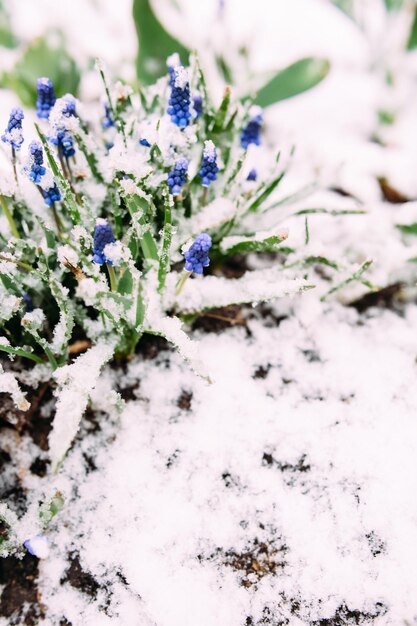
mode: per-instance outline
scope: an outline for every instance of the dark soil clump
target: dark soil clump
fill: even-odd
[[[9,624],[23,624],[29,626],[37,626],[45,615],[45,608],[40,601],[39,593],[37,589],[36,582],[38,575],[38,559],[30,554],[26,554],[22,559],[15,557],[9,557],[0,559],[0,584],[5,585],[0,600],[0,616],[9,619]]]

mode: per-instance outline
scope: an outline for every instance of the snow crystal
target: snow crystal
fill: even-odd
[[[39,330],[43,325],[45,321],[45,314],[43,310],[39,308],[35,308],[33,311],[25,313],[21,321],[22,325],[26,325],[31,327],[35,330]]]
[[[187,69],[180,65],[179,65],[175,67],[175,87],[182,89],[184,89],[189,82],[189,74]]]
[[[108,286],[104,278],[102,277],[98,280],[91,278],[85,277],[80,280],[77,287],[76,292],[76,296],[84,301],[87,306],[93,306],[96,304],[96,300],[99,293],[108,291]]]
[[[64,245],[58,246],[57,251],[58,258],[60,262],[65,265],[68,261],[75,266],[78,264],[79,258],[77,253],[70,245],[66,244]]]
[[[212,140],[208,140],[204,142],[204,145],[203,156],[208,159],[212,159],[216,158],[216,149],[215,145]]]
[[[139,193],[139,188],[134,181],[130,178],[124,178],[120,180],[120,186],[126,195],[135,195]]]
[[[14,403],[19,410],[26,411],[29,409],[30,405],[26,399],[24,394],[20,388],[17,380],[13,373],[9,372],[5,372],[3,368],[0,363],[0,392],[10,394],[12,398]],[[4,345],[8,345],[4,341],[0,342]]]
[[[120,264],[121,261],[126,261],[131,257],[129,249],[124,246],[121,241],[117,241],[106,245],[103,250],[103,253],[106,259],[116,266]]]

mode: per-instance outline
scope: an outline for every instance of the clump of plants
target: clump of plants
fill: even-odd
[[[57,404],[49,445],[53,468],[57,468],[73,439],[104,364],[113,358],[130,359],[145,333],[163,336],[173,344],[198,374],[210,381],[214,378],[199,357],[197,343],[188,337],[184,324],[203,311],[232,304],[259,302],[302,291],[311,286],[298,271],[314,262],[331,263],[281,245],[288,238],[275,202],[268,202],[286,172],[279,164],[279,155],[262,168],[257,167],[263,124],[262,110],[250,100],[236,101],[227,86],[219,107],[211,103],[197,59],[191,56],[189,68],[182,65],[177,54],[168,58],[167,76],[135,94],[127,84],[109,84],[99,63],[97,68],[103,81],[103,103],[84,105],[69,94],[58,97],[49,78],[38,78],[35,122],[32,113],[13,108],[0,140],[10,165],[0,182],[2,216],[0,226],[1,352],[35,364],[38,380],[55,379]],[[231,257],[280,252],[264,269],[245,272],[240,278],[226,279],[221,270]],[[29,406],[14,374],[0,369],[0,390],[11,393],[17,406],[25,411]],[[71,348],[79,338],[88,350],[69,363]],[[277,214],[273,227],[263,228],[264,217]],[[346,280],[360,281],[364,266]]]

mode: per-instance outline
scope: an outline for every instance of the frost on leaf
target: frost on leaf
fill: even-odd
[[[198,375],[212,383],[212,379],[205,365],[199,356],[199,344],[189,338],[182,328],[182,322],[176,317],[170,317],[166,316],[162,308],[161,300],[156,290],[157,280],[156,272],[152,271],[148,273],[148,280],[144,294],[144,300],[146,303],[146,313],[143,325],[145,332],[162,336],[175,346],[181,355]]]
[[[98,343],[78,358],[71,364],[60,368],[53,374],[59,386],[57,394],[57,407],[52,430],[49,436],[49,447],[51,460],[55,470],[69,448],[78,430],[82,416],[87,406],[90,395],[98,381],[102,367],[111,357],[113,353],[113,345],[109,343]]]
[[[268,301],[285,296],[296,294],[312,286],[303,279],[286,278],[278,267],[248,272],[240,279],[230,279],[212,276],[205,276],[203,280],[188,280],[176,302],[180,311],[184,313],[193,313],[212,308],[224,307],[233,304],[240,304],[254,302]]]
[[[11,372],[5,372],[0,364],[0,392],[5,393],[9,393],[11,396],[15,405],[19,410],[26,411],[29,409],[30,405],[26,399],[24,394],[20,388],[18,382],[15,377]]]

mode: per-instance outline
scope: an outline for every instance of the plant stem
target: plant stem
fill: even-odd
[[[106,265],[109,277],[111,291],[116,292],[117,290],[117,281],[115,271],[113,266],[108,263]]]
[[[205,206],[207,201],[208,187],[204,187],[203,193],[202,196],[202,204],[203,208]]]
[[[18,239],[20,238],[20,235],[17,228],[12,216],[11,212],[10,212],[5,199],[3,195],[0,195],[0,203],[2,208],[10,227],[14,237]]]
[[[18,186],[17,168],[16,167],[16,152],[14,147],[12,147],[12,163],[15,181],[16,181],[16,185]]]
[[[62,232],[62,225],[60,220],[58,214],[55,203],[53,202],[51,206],[52,211],[55,223],[57,228],[58,234],[58,236],[61,236]]]
[[[65,178],[70,182],[70,181],[66,166],[65,165],[63,154],[62,146],[58,144],[58,156],[61,167],[63,173]]]
[[[30,265],[24,262],[9,258],[6,256],[0,254],[0,260],[3,260],[9,262],[14,263],[23,269],[33,272],[37,273]]]
[[[175,292],[177,296],[180,294],[186,281],[191,274],[192,273],[185,270],[183,270],[183,272],[178,281],[176,288],[176,292]]]

